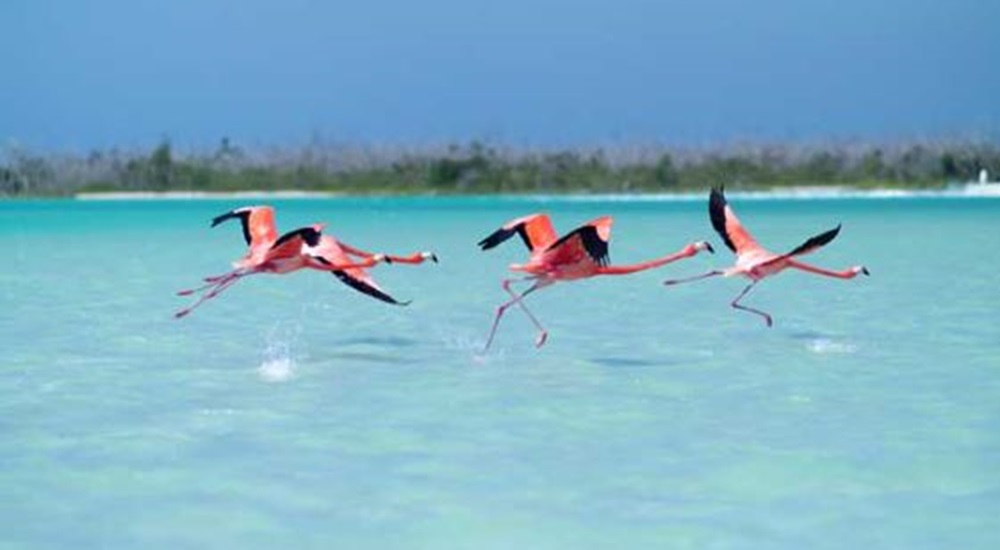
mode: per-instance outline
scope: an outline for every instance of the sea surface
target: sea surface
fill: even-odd
[[[731,195],[730,202],[762,244],[782,252],[842,222],[839,238],[806,260],[836,270],[863,263],[873,275],[845,281],[790,271],[761,283],[745,301],[774,315],[774,328],[728,305],[747,282],[720,278],[667,288],[660,281],[727,266],[733,258],[709,225],[705,200],[635,199],[609,197],[232,199],[180,201],[0,201],[0,548],[907,548],[1000,549],[1000,198],[918,197],[779,199]],[[379,266],[372,272],[384,289],[412,306],[395,308],[363,296],[321,271],[250,277],[180,321],[171,314],[191,301],[174,294],[226,269],[245,250],[238,223],[209,228],[211,217],[247,203],[273,203],[281,230],[325,220],[328,232],[360,248],[396,253],[433,249],[440,264]],[[485,253],[475,243],[512,217],[547,211],[562,232],[605,213],[615,217],[610,259],[624,265],[672,252],[697,239],[711,240],[717,251],[642,273],[554,285],[526,301],[550,333],[547,346],[534,348],[534,329],[516,307],[504,318],[491,351],[481,352],[496,307],[507,297],[499,283],[527,253],[517,238]]]

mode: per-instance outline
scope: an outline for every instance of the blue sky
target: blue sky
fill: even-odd
[[[753,140],[901,139],[1000,135],[1000,2],[989,0],[714,0],[683,2],[665,0],[567,1],[380,0],[350,1],[95,0],[91,1],[6,0],[0,4],[0,143],[70,150],[151,144],[166,136],[181,146],[214,146],[224,135],[243,145],[294,145],[317,137],[334,142],[389,143],[434,143],[480,139],[512,144],[557,145],[644,142],[695,144]]]

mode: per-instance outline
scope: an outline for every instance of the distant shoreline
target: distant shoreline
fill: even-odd
[[[977,174],[1000,173],[1000,143],[993,141],[931,141],[878,144],[757,144],[694,148],[668,145],[549,148],[522,148],[478,142],[437,146],[390,147],[317,144],[281,149],[244,149],[224,139],[217,149],[177,153],[167,138],[149,151],[99,150],[85,155],[36,152],[0,147],[0,196],[23,197],[77,196],[84,199],[207,199],[229,197],[306,198],[348,196],[452,196],[508,194],[652,194],[699,193],[709,185],[726,185],[731,191],[746,190],[828,196],[847,192],[844,188],[878,194],[898,189],[920,192],[953,188],[960,183],[983,179]]]
[[[278,191],[248,190],[246,191],[218,192],[186,191],[168,191],[160,192],[146,191],[124,192],[120,191],[108,192],[84,192],[73,195],[76,200],[203,200],[241,198],[251,199],[258,198],[292,199],[307,198],[327,198],[349,196],[344,192],[336,192],[298,191],[292,190]]]
[[[153,192],[147,191],[125,192],[86,192],[73,195],[73,199],[83,201],[205,200],[254,199],[279,199],[380,198],[488,197],[507,198],[538,198],[550,200],[601,201],[627,200],[631,201],[692,200],[702,199],[708,191],[694,192],[689,191],[674,193],[567,193],[563,194],[521,193],[474,195],[450,194],[355,194],[340,192],[300,191],[290,190],[280,191],[248,190],[228,192],[176,191]],[[858,189],[850,186],[784,186],[765,189],[731,190],[730,195],[746,198],[779,199],[840,199],[869,198],[873,199],[937,197],[971,198],[975,197],[1000,198],[1000,184],[968,184],[944,189],[928,190],[911,190],[895,188]]]

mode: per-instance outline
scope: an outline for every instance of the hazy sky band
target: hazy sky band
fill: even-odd
[[[79,149],[150,144],[167,135],[180,144],[213,145],[224,135],[243,143],[288,144],[319,135],[331,140],[400,143],[479,139],[526,144],[589,144],[606,141],[654,141],[685,144],[746,139],[884,138],[982,134],[996,135],[1000,128],[1000,1],[791,1],[777,0],[680,2],[628,0],[614,2],[511,0],[490,3],[453,0],[339,2],[307,1],[50,1],[8,0],[0,4],[0,68],[0,139],[37,147]]]

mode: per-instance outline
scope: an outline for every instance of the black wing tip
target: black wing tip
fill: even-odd
[[[550,250],[557,248],[575,236],[578,236],[588,256],[600,266],[605,267],[610,264],[609,249],[608,242],[601,238],[596,228],[590,225],[585,225],[574,230],[568,233],[547,248]]]
[[[272,250],[277,248],[296,237],[300,237],[308,246],[313,247],[318,246],[322,232],[312,227],[304,227],[288,232],[277,239],[271,247]]]
[[[843,226],[839,222],[837,226],[821,234],[817,237],[818,245],[821,246],[827,244],[833,240],[837,237],[842,227]]]
[[[228,220],[239,217],[239,215],[235,210],[224,213],[213,218],[211,223],[211,227],[215,227]]]
[[[514,234],[515,230],[500,228],[479,242],[478,245],[483,251],[494,248],[508,239]]]
[[[723,240],[725,245],[732,251],[736,253],[736,248],[729,236],[726,229],[726,220],[725,209],[728,203],[724,195],[724,185],[711,188],[709,204],[709,214],[711,223],[713,227]]]
[[[792,251],[789,255],[797,255],[805,253],[827,245],[837,237],[843,224],[839,224],[834,228],[826,231],[810,238],[804,243]]]
[[[402,302],[372,286],[352,276],[345,271],[339,270],[330,272],[341,281],[350,287],[364,294],[381,301],[392,305],[403,306],[409,305],[410,301]]]
[[[306,244],[311,247],[315,247],[319,244],[321,236],[321,231],[317,230],[314,228],[304,228],[302,231],[302,237]]]

